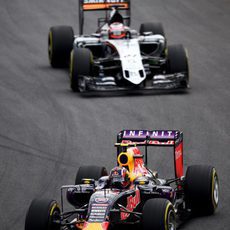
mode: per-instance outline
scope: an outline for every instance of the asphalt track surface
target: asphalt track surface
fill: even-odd
[[[32,199],[36,197],[48,197],[60,200],[60,186],[64,184],[72,184],[78,167],[87,164],[93,164],[104,165],[109,169],[115,166],[116,156],[113,144],[116,139],[116,133],[122,129],[128,128],[139,129],[178,129],[184,131],[185,166],[192,164],[201,163],[214,165],[219,173],[221,189],[221,198],[219,208],[214,216],[193,219],[180,228],[189,230],[214,229],[228,230],[230,224],[229,213],[230,195],[229,174],[230,164],[229,149],[230,133],[230,93],[229,68],[230,46],[230,4],[229,0],[158,0],[132,1],[132,26],[138,29],[141,22],[160,21],[164,25],[169,44],[182,43],[188,50],[189,54],[191,77],[191,88],[187,94],[114,95],[90,97],[83,97],[70,91],[67,72],[63,70],[54,70],[48,65],[47,48],[47,35],[49,27],[55,25],[72,25],[77,33],[78,26],[77,1],[73,0],[64,1],[58,0],[0,0],[0,162],[0,230],[24,230],[24,222],[27,209]],[[155,154],[154,164],[160,175],[168,172],[167,164],[170,154]],[[95,32],[95,25],[93,16],[88,17],[87,31]]]

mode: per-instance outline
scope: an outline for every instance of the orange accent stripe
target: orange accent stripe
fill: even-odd
[[[96,223],[90,223],[86,222],[83,229],[86,230],[107,230],[109,226],[109,223],[108,222]]]
[[[115,5],[120,6],[120,8],[124,9],[128,9],[129,8],[129,4],[127,3],[118,3],[120,4],[112,3],[90,3],[88,4],[84,4],[83,6],[83,10],[93,10],[106,9],[110,8],[110,7]]]
[[[87,227],[83,229],[88,230],[103,230],[101,223],[88,223]]]

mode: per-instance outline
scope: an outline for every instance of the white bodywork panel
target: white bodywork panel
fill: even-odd
[[[84,47],[85,44],[91,45],[104,44],[108,43],[116,49],[119,55],[121,63],[123,78],[124,78],[135,85],[138,85],[146,79],[146,73],[142,62],[142,58],[140,50],[140,43],[145,44],[150,44],[154,43],[161,44],[163,48],[165,45],[165,38],[160,35],[150,35],[146,36],[140,36],[136,38],[128,39],[108,39],[108,35],[106,38],[101,38],[91,36],[87,37],[82,36],[80,37],[76,36],[74,41],[74,45],[78,47]],[[107,24],[101,29],[107,31],[109,26]],[[104,33],[107,35],[109,33]],[[128,74],[125,72],[128,71]]]
[[[123,39],[119,40],[108,40],[107,42],[113,45],[117,50],[120,57],[122,68],[123,73],[123,77],[127,80],[136,85],[140,84],[146,77],[146,74],[143,66],[142,59],[140,52],[139,41],[138,39],[130,39],[124,40],[126,39]],[[125,71],[129,71],[129,77],[126,76]],[[141,76],[139,71],[142,70],[143,75]]]

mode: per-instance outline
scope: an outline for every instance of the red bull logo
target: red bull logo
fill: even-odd
[[[130,195],[130,196],[127,197],[127,204],[126,208],[127,210],[132,212],[138,205],[140,202],[140,192],[141,191],[137,190],[136,189],[135,196]],[[129,213],[121,212],[121,220],[124,220],[128,218],[130,214]]]

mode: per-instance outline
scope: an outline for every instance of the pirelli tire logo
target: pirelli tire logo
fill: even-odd
[[[124,0],[84,0],[84,4],[93,4],[96,3],[94,4],[103,3],[123,3],[127,1]]]
[[[135,191],[135,196],[130,195],[130,196],[127,197],[127,204],[126,209],[131,212],[134,211],[134,210],[138,205],[140,202],[140,191],[138,190]],[[125,212],[121,212],[121,220],[126,220],[130,215],[130,214]]]

